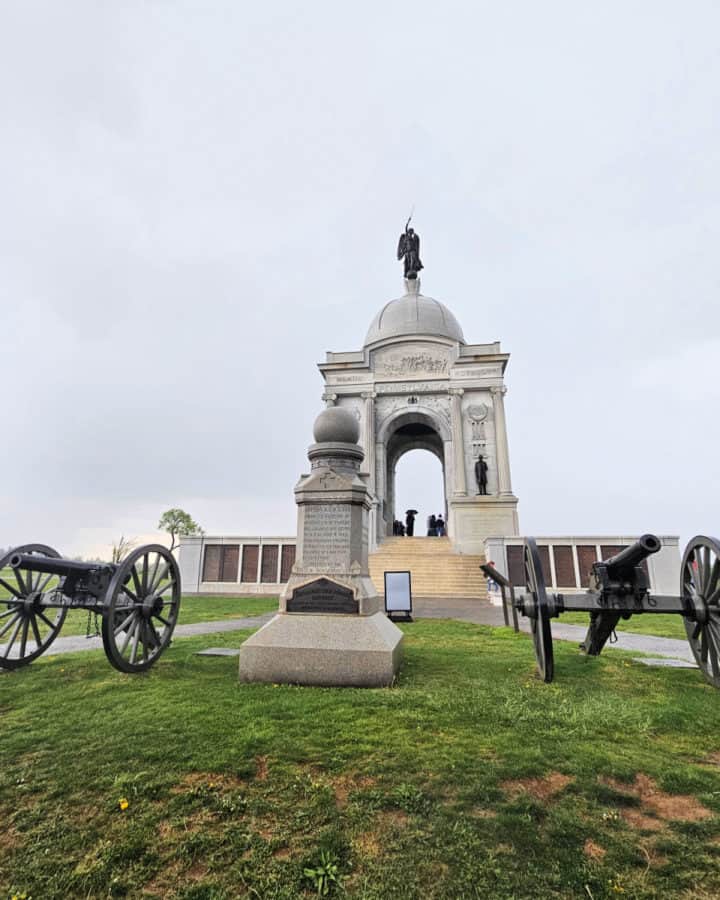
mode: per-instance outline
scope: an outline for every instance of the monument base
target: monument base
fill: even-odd
[[[454,550],[459,553],[472,554],[483,554],[485,538],[497,536],[514,536],[518,534],[517,498],[512,495],[501,496],[493,495],[470,495],[463,497],[453,497],[450,501],[450,528],[449,532]]]
[[[381,687],[391,685],[401,663],[403,633],[382,612],[368,616],[324,614],[320,615],[305,614],[299,615],[280,613],[242,644],[240,651],[239,680],[246,682],[281,683],[321,686]]]

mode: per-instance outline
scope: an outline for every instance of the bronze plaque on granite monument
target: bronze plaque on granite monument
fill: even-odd
[[[359,614],[359,605],[352,590],[342,586],[325,578],[321,578],[295,589],[287,602],[286,608],[288,613],[322,613]]]

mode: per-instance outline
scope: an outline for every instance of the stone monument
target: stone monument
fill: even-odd
[[[386,617],[368,571],[368,514],[371,503],[365,479],[359,473],[364,454],[359,444],[359,424],[353,412],[341,407],[328,407],[318,417],[313,428],[316,442],[307,450],[312,472],[302,477],[294,489],[298,511],[297,557],[288,583],[280,601],[278,614],[241,646],[239,669],[241,681],[277,682],[309,685],[374,687],[390,685],[400,667],[403,633]]]
[[[504,397],[505,393],[504,374],[510,355],[502,352],[500,343],[468,344],[458,321],[445,304],[422,293],[419,272],[426,269],[420,259],[420,238],[408,221],[398,243],[397,256],[404,261],[404,295],[384,304],[371,323],[361,350],[330,353],[319,367],[326,384],[323,398],[327,404],[348,410],[361,421],[361,444],[365,454],[361,470],[370,493],[370,553],[395,532],[395,522],[406,514],[396,503],[396,469],[402,456],[418,448],[434,454],[442,466],[443,513],[452,550],[459,554],[483,554],[487,537],[518,535],[517,497],[512,492]],[[477,486],[477,461],[485,464],[483,487]],[[469,279],[466,289],[475,295],[476,286]]]

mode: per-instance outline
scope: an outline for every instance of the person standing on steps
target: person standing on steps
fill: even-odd
[[[417,514],[417,510],[410,509],[406,511],[406,536],[412,537],[414,534],[414,525],[415,517]]]
[[[440,537],[444,537],[446,533],[445,524],[442,514],[439,514],[436,520],[436,535]]]
[[[436,519],[434,514],[432,514],[428,517],[428,521],[427,536],[429,537],[436,536],[437,533],[436,528]]]

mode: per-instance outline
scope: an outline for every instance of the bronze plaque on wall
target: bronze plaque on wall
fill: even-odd
[[[326,578],[321,578],[295,589],[287,602],[287,612],[358,614],[359,610],[358,602],[354,596],[353,591],[335,583]]]

